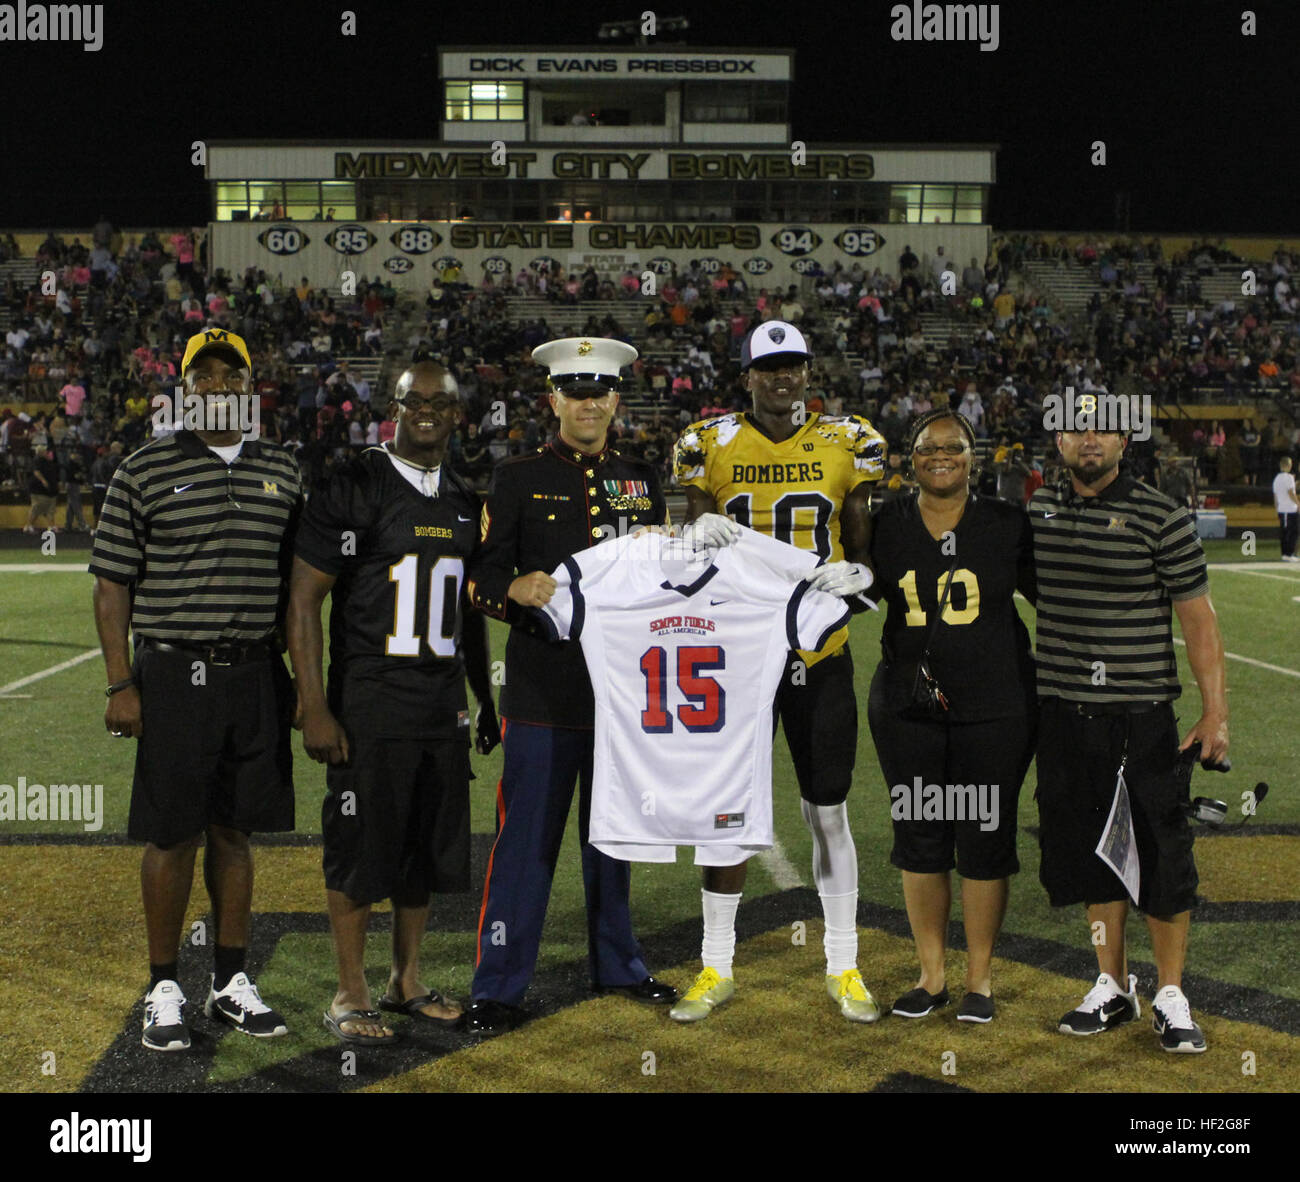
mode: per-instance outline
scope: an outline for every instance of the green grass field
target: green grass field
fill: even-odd
[[[398,1090],[499,1088],[819,1089],[834,1086],[817,1047],[797,1032],[805,1020],[852,1059],[870,1039],[873,1073],[864,1088],[901,1073],[942,1082],[936,1050],[895,1019],[864,1030],[843,1022],[822,995],[821,914],[811,885],[810,847],[783,738],[777,738],[774,788],[777,839],[800,884],[793,885],[764,858],[751,865],[737,958],[738,999],[699,1029],[675,1030],[662,1013],[640,1011],[621,999],[581,996],[586,932],[573,817],[556,881],[538,970],[540,1021],[478,1047],[459,1037],[410,1046],[388,1065],[370,1063],[357,1077],[338,1077],[338,1048],[319,1024],[334,974],[316,848],[279,845],[261,849],[255,906],[266,947],[258,981],[290,1021],[291,1036],[268,1043],[217,1037],[177,1087],[374,1087]],[[988,1066],[949,1082],[981,1090],[1230,1090],[1246,1085],[1265,1091],[1300,1089],[1300,979],[1294,955],[1300,932],[1300,804],[1288,781],[1298,755],[1296,708],[1300,698],[1300,569],[1242,557],[1237,542],[1209,543],[1213,596],[1228,653],[1233,771],[1225,778],[1198,771],[1192,791],[1229,800],[1235,824],[1241,792],[1267,780],[1273,790],[1244,837],[1205,836],[1196,844],[1207,917],[1193,921],[1188,959],[1191,995],[1212,1049],[1170,1076],[1162,1057],[1144,1020],[1129,1031],[1152,1071],[1117,1084],[1097,1054],[1051,1032],[1057,1016],[1079,1000],[1091,971],[1085,927],[1076,908],[1053,913],[1038,882],[1032,768],[1021,795],[1020,874],[1015,880],[994,982],[1006,1016],[987,1029]],[[144,932],[137,899],[138,850],[104,839],[125,830],[134,744],[107,737],[103,724],[103,665],[97,655],[46,676],[35,676],[97,649],[83,549],[49,556],[24,549],[0,553],[0,783],[103,783],[103,832],[84,835],[78,823],[0,821],[5,890],[0,907],[0,1004],[13,1019],[36,980],[55,974],[53,1017],[94,1000],[94,1020],[68,1035],[50,1015],[0,1043],[0,1089],[24,1091],[127,1087],[103,1062],[110,1048],[138,1047],[137,1005],[145,979]],[[889,1000],[915,983],[898,874],[889,864],[888,797],[863,716],[850,813],[859,854],[864,978],[879,1000]],[[683,988],[691,982],[698,959],[699,876],[684,852],[675,866],[633,866],[633,916],[652,968]],[[446,897],[434,911],[424,949],[427,980],[461,998],[468,994],[478,896]],[[628,1030],[679,1049],[676,1071],[648,1079],[634,1064],[613,1072],[592,1047],[621,1045]],[[479,857],[491,833],[500,751],[474,759],[473,822]],[[317,834],[324,770],[307,759],[295,740],[299,834]],[[879,615],[855,617],[852,635],[861,708],[878,654]],[[1275,1049],[1267,1077],[1243,1081],[1236,1052],[1238,1024],[1258,1043]],[[1028,1077],[1007,1069],[1022,1039],[1048,1047],[1051,1072]],[[181,968],[192,1001],[207,967],[205,949],[184,949]],[[1200,701],[1180,647],[1183,729],[1196,717]],[[373,983],[383,984],[387,934],[376,929],[368,951]],[[1138,965],[1151,959],[1143,924],[1130,922],[1131,959]],[[58,1074],[41,1075],[39,1054],[46,1047],[58,1051]],[[190,914],[201,920],[208,904],[197,881]],[[950,983],[961,984],[961,952],[950,953]],[[87,983],[86,957],[112,962]],[[807,922],[806,946],[789,938],[799,920]],[[504,653],[504,629],[493,626],[493,654]],[[41,843],[35,834],[63,834],[60,842]]]

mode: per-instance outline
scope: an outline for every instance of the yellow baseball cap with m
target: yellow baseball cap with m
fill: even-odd
[[[181,377],[185,375],[191,365],[200,354],[210,350],[222,350],[229,355],[228,359],[251,371],[251,356],[244,340],[239,336],[227,330],[214,328],[206,330],[191,337],[187,343],[183,357],[181,368]]]

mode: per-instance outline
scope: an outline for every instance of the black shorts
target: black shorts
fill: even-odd
[[[199,652],[161,651],[144,644],[137,651],[134,671],[141,692],[143,733],[138,743],[127,833],[131,838],[165,846],[198,836],[212,823],[247,832],[280,832],[294,829],[291,735],[293,696],[291,682],[281,655],[226,666],[204,661],[202,685],[194,685],[194,662],[203,659]]]
[[[425,741],[358,736],[348,727],[350,764],[327,768],[327,792],[322,806],[323,866],[327,889],[339,891],[355,902],[372,903],[391,898],[399,905],[419,906],[433,892],[462,892],[470,890],[469,746],[465,738]]]
[[[1020,870],[1016,850],[1017,816],[1020,790],[1033,753],[1033,718],[1028,715],[967,723],[903,720],[887,702],[880,668],[873,679],[868,705],[868,720],[890,800],[894,839],[890,862],[900,869],[915,873],[944,873],[954,868],[965,879],[991,880],[1009,877]],[[935,784],[943,794],[926,791]]]
[[[820,807],[843,803],[850,790],[856,752],[858,727],[853,664],[847,643],[834,654],[807,666],[795,653],[791,653],[774,701],[774,729],[778,717],[782,724],[803,799]]]
[[[1192,825],[1183,810],[1189,801],[1190,787],[1176,776],[1178,733],[1172,706],[1166,703],[1147,713],[1085,717],[1055,697],[1041,702],[1037,757],[1041,858],[1040,877],[1053,906],[1114,902],[1129,898],[1121,880],[1095,852],[1111,809],[1121,759],[1128,750],[1124,776],[1130,798],[1141,876],[1138,907],[1154,916],[1171,916],[1195,907],[1198,878],[1194,862]]]

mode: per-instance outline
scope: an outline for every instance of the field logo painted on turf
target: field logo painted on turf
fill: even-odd
[[[134,1162],[147,1162],[151,1160],[151,1130],[152,1122],[150,1118],[82,1118],[75,1109],[67,1119],[59,1118],[51,1122],[50,1152],[55,1153],[130,1153]]]
[[[997,784],[950,784],[942,786],[935,784],[923,784],[923,777],[916,775],[911,786],[901,784],[891,787],[891,816],[894,821],[979,821],[981,831],[989,832],[998,829],[1000,788]]]
[[[19,776],[17,785],[0,784],[0,822],[51,821],[80,821],[85,831],[92,832],[101,830],[103,822],[103,785],[51,784],[28,783],[25,776]]]

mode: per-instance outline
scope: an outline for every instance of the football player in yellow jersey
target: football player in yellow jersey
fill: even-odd
[[[805,411],[811,354],[802,333],[792,324],[771,320],[757,327],[743,345],[741,363],[753,401],[753,412],[731,414],[693,424],[680,437],[675,448],[675,473],[687,496],[687,523],[695,521],[698,540],[725,544],[728,538],[712,515],[721,515],[821,556],[823,563],[809,579],[810,586],[845,597],[852,608],[875,606],[861,597],[872,581],[868,565],[870,488],[883,474],[885,443],[867,420],[856,416],[828,417]],[[776,702],[800,785],[802,812],[813,837],[813,874],[824,910],[827,991],[849,1021],[874,1022],[881,1013],[857,969],[858,868],[845,802],[852,781],[858,727],[852,663],[845,627],[818,653],[792,653]],[[703,972],[670,1014],[679,1021],[698,1021],[732,996],[736,914],[746,876],[746,864],[704,867]]]

